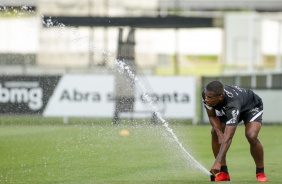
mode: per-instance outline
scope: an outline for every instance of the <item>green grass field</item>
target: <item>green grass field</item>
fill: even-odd
[[[112,125],[109,120],[102,120],[98,122],[90,119],[80,119],[70,120],[70,124],[64,125],[61,119],[55,119],[19,117],[14,118],[6,117],[0,117],[0,183],[6,184],[59,183],[75,184],[94,183],[111,183],[115,184],[126,183],[150,183],[154,184],[167,183],[208,183],[209,176],[199,169],[187,159],[172,138],[171,134],[167,132],[163,126],[145,123],[127,122],[122,122],[118,125]],[[195,126],[185,123],[172,123],[170,126],[184,146],[205,168],[209,169],[214,161],[210,146],[210,126]],[[228,154],[229,169],[232,183],[257,183],[255,179],[255,165],[249,153],[249,147],[244,135],[244,126],[239,126]],[[281,183],[280,178],[281,165],[282,161],[281,154],[282,126],[276,125],[262,127],[260,138],[264,145],[265,151],[265,169],[271,183]],[[124,129],[129,131],[129,136],[122,136],[118,133]]]

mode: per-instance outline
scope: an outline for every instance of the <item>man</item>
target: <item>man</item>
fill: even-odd
[[[245,135],[250,145],[250,151],[256,165],[256,175],[257,181],[264,182],[268,181],[268,180],[264,172],[264,162],[263,147],[258,137],[259,132],[262,124],[263,104],[261,98],[253,92],[253,91],[236,86],[224,85],[218,81],[213,81],[208,84],[202,93],[203,102],[207,112],[212,129],[211,133],[212,135],[212,149],[215,157],[215,161],[211,169],[212,174],[216,176],[214,181],[230,181],[230,178],[226,161],[226,155],[231,143],[237,127],[238,123],[243,120],[245,125]]]

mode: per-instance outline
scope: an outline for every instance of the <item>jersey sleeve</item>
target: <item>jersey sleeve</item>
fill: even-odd
[[[227,121],[226,120],[226,125],[231,126],[236,126],[239,122],[239,109],[235,107],[233,108],[231,108],[226,111]]]
[[[242,104],[240,100],[239,99],[237,100],[232,102],[228,104],[228,106],[226,108],[226,112],[227,120],[226,125],[236,126],[239,122],[240,112]]]

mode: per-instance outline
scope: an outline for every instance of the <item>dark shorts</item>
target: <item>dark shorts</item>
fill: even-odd
[[[241,122],[242,121],[244,121],[245,126],[248,122],[252,122],[254,121],[262,123],[263,108],[263,104],[261,103],[257,105],[257,106],[250,110],[242,113],[240,114],[238,123],[237,124]],[[218,116],[220,120],[221,123],[226,123],[227,121],[227,117],[225,116]]]

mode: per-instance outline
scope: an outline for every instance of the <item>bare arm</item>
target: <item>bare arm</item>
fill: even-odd
[[[221,128],[220,122],[219,118],[216,115],[215,110],[213,109],[210,110],[206,109],[209,119],[211,125],[215,131],[218,137],[218,141],[220,145],[221,144],[223,137],[224,136],[222,131]]]
[[[211,170],[213,174],[217,174],[220,170],[220,168],[222,160],[226,154],[231,144],[233,136],[234,136],[237,126],[226,126],[224,135],[222,145],[221,143],[220,149],[213,166],[212,166]]]

